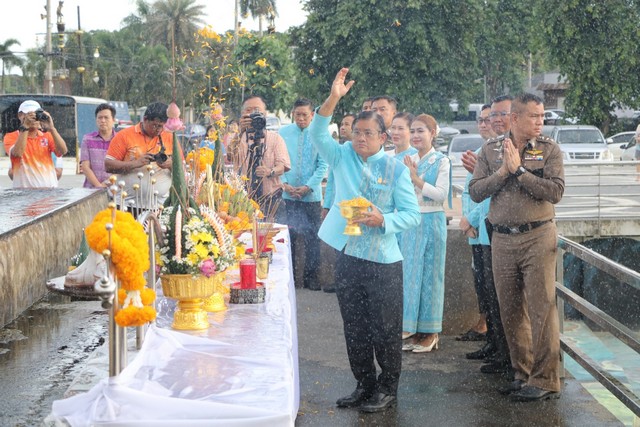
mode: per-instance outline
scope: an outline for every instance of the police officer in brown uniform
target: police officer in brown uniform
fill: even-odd
[[[564,192],[564,174],[561,150],[554,141],[541,135],[544,116],[543,100],[532,94],[526,93],[513,100],[511,112],[511,130],[507,138],[490,140],[482,147],[469,188],[471,198],[478,203],[491,196],[488,220],[492,229],[492,265],[502,321],[507,339],[515,380],[501,391],[517,401],[532,401],[559,397],[561,388],[559,376],[560,355],[558,319],[555,296],[555,265],[557,232],[554,222],[554,204],[559,202]]]

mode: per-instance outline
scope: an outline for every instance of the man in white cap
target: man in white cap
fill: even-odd
[[[50,114],[42,110],[40,104],[33,100],[28,100],[19,105],[18,116],[21,124],[18,130],[5,135],[4,140],[5,151],[10,156],[13,175],[13,188],[51,188],[59,186],[55,166],[52,159],[51,153],[55,153],[58,158],[67,153],[66,143],[56,129]]]

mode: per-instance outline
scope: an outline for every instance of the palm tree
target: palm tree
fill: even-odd
[[[160,43],[166,46],[169,51],[181,51],[193,47],[194,41],[194,35],[198,29],[198,24],[206,24],[203,19],[205,6],[196,4],[196,0],[157,0],[152,6],[146,20],[151,38],[152,42]]]
[[[259,20],[259,32],[262,36],[262,19],[266,16],[272,15],[273,17],[277,16],[276,0],[236,0],[240,2],[240,13],[243,18],[247,18],[251,13],[251,17]]]
[[[0,43],[0,59],[2,62],[2,74],[1,81],[0,92],[4,94],[5,92],[5,69],[10,70],[14,66],[22,66],[23,60],[10,51],[11,46],[16,45],[20,45],[20,43],[17,39],[9,38],[4,43]]]

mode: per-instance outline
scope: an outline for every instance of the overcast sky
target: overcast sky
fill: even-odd
[[[41,19],[40,15],[45,13],[46,0],[0,0],[0,13],[2,20],[0,27],[0,43],[15,37],[22,45],[10,48],[14,52],[22,52],[45,42],[46,38],[46,19]],[[67,31],[72,31],[78,29],[78,8],[79,6],[81,28],[86,31],[102,29],[111,31],[120,29],[122,19],[135,11],[135,0],[65,0],[62,10]],[[207,16],[203,19],[218,32],[223,32],[233,28],[234,13],[233,12],[234,0],[197,0],[197,4],[205,5]],[[275,22],[277,31],[284,31],[291,26],[296,26],[304,23],[306,14],[302,9],[301,0],[276,0],[279,15]],[[52,32],[56,33],[56,10],[58,6],[58,0],[50,0],[52,11]],[[243,27],[252,30],[258,30],[258,22],[248,18],[243,21]],[[263,28],[267,29],[264,23]]]

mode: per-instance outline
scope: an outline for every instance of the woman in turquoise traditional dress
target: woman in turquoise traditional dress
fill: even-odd
[[[421,213],[421,222],[417,229],[406,230],[401,237],[401,250],[404,258],[403,267],[404,296],[403,313],[403,339],[407,340],[403,346],[403,350],[417,353],[428,352],[438,347],[438,333],[442,331],[446,245],[446,218],[443,205],[446,199],[451,205],[451,167],[449,158],[434,149],[433,145],[438,129],[436,120],[430,115],[420,114],[411,122],[411,145],[418,150],[417,154],[405,157],[403,162],[408,166]]]

